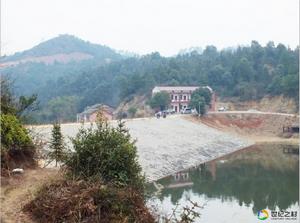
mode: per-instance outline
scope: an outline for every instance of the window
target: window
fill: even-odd
[[[173,96],[175,97],[175,101],[177,101],[177,95]]]
[[[174,95],[172,93],[171,95],[171,100],[175,99],[174,98]]]
[[[186,95],[184,95],[183,98],[183,100],[186,100]]]
[[[179,99],[182,100],[182,95],[179,95]]]

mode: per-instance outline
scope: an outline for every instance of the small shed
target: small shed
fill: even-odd
[[[107,105],[101,104],[94,104],[96,105],[86,107],[85,110],[81,113],[77,114],[77,122],[95,122],[97,118],[97,114],[100,112],[102,112],[105,117],[109,120],[112,120],[113,118],[113,108]]]

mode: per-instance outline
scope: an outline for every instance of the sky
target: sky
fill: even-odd
[[[1,45],[2,55],[8,55],[28,49],[44,41],[62,34],[70,34],[91,42],[105,45],[118,50],[123,50],[141,54],[145,54],[157,51],[164,56],[170,56],[176,54],[179,50],[191,47],[204,47],[208,45],[214,45],[219,49],[240,45],[249,45],[253,39],[264,45],[271,40],[276,44],[280,42],[293,48],[299,45],[299,0],[293,0],[156,0],[19,0],[1,0]]]

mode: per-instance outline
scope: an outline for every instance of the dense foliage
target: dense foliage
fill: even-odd
[[[198,113],[199,114],[203,115],[206,113],[207,107],[208,109],[211,105],[212,94],[211,93],[209,89],[205,88],[199,88],[193,92],[191,96],[191,100],[189,104],[190,107],[196,109]]]
[[[1,114],[1,150],[20,149],[29,145],[31,145],[31,139],[27,131],[22,125],[19,119],[15,116],[11,114]]]
[[[87,129],[82,128],[74,139],[72,140],[74,151],[70,156],[66,162],[66,165],[73,175],[81,178],[88,179],[94,178],[99,179],[105,182],[108,182],[123,186],[126,185],[130,185],[138,189],[143,189],[144,183],[144,178],[141,173],[142,171],[137,159],[137,149],[134,141],[131,140],[128,130],[124,128],[124,123],[120,122],[117,127],[113,127],[108,124],[100,114],[100,118],[97,123],[96,128],[91,127]]]
[[[135,117],[136,111],[137,113],[137,108],[135,107],[130,107],[127,112],[129,113],[130,117],[133,117],[131,118]]]
[[[174,57],[163,57],[158,53],[154,53],[140,57],[133,57],[113,62],[100,66],[94,60],[83,62],[91,66],[80,65],[82,69],[70,69],[69,74],[62,64],[49,65],[31,64],[32,68],[18,73],[25,73],[24,77],[28,75],[28,79],[18,83],[19,89],[26,89],[27,94],[38,93],[41,101],[41,110],[37,115],[38,121],[50,121],[59,115],[61,120],[75,119],[76,112],[81,112],[86,106],[101,103],[116,106],[124,99],[128,100],[136,94],[145,94],[150,96],[152,88],[156,85],[186,85],[203,86],[208,85],[212,87],[220,97],[237,97],[241,100],[257,100],[266,95],[283,95],[293,98],[298,102],[299,64],[299,48],[291,49],[282,44],[275,46],[273,42],[269,42],[265,47],[253,40],[250,46],[239,46],[218,51],[215,46],[207,46],[202,52],[196,51],[178,55]],[[74,107],[67,114],[56,111],[52,108],[57,100],[63,102],[65,107]],[[64,100],[64,97],[73,97],[77,100]],[[20,68],[10,68],[11,74]],[[51,73],[59,75],[50,79]],[[41,70],[35,70],[34,66],[39,66]],[[38,78],[43,78],[42,83]],[[48,77],[49,81],[45,81]]]
[[[159,92],[154,95],[153,96],[149,101],[149,105],[154,109],[162,111],[163,110],[167,109],[171,102],[170,95],[166,92]]]
[[[35,163],[33,157],[35,153],[35,148],[33,144],[32,140],[28,132],[25,128],[22,123],[22,115],[35,101],[33,96],[29,98],[22,96],[17,101],[11,91],[11,90],[9,81],[3,77],[1,77],[1,112],[0,116],[1,132],[1,170],[3,169],[7,170],[8,169],[14,168],[19,164],[23,165],[25,163],[32,165]]]

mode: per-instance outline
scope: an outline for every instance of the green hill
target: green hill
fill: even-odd
[[[66,64],[58,63],[47,65],[40,63],[28,63],[5,69],[3,73],[11,76],[15,81],[15,89],[20,95],[37,93],[40,101],[40,110],[35,115],[35,119],[39,122],[48,122],[59,118],[64,121],[73,121],[76,117],[76,113],[81,112],[85,107],[98,103],[103,103],[115,107],[123,101],[128,101],[137,96],[150,96],[152,88],[156,85],[210,85],[217,93],[218,97],[233,97],[240,101],[259,100],[266,96],[271,97],[281,95],[291,98],[297,103],[299,96],[299,47],[292,49],[282,44],[275,45],[272,41],[265,46],[261,46],[257,41],[252,41],[250,45],[220,50],[213,46],[208,46],[201,51],[198,50],[183,52],[173,57],[164,57],[157,53],[136,57],[117,59],[108,63],[95,59],[85,60],[78,62],[74,61]]]
[[[109,59],[114,60],[121,59],[121,55],[117,53],[112,49],[106,46],[91,43],[80,39],[74,36],[65,34],[41,43],[28,50],[14,54],[14,55],[0,58],[0,62],[15,61],[33,57],[52,56],[58,54],[68,54],[76,52],[81,53],[87,54],[99,60]]]

